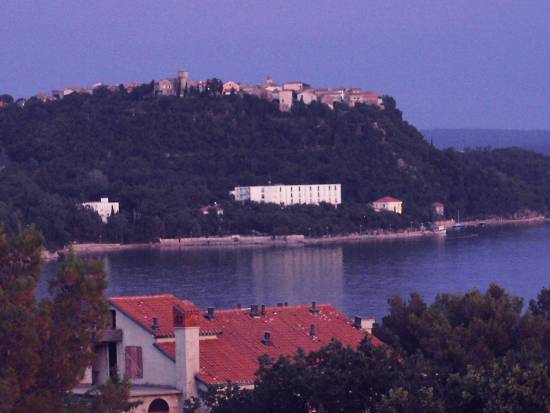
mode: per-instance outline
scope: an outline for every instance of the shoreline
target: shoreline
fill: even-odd
[[[323,245],[335,243],[384,241],[427,238],[444,238],[446,234],[442,232],[422,230],[398,232],[378,230],[370,233],[361,234],[357,233],[350,234],[318,237],[307,237],[300,235],[276,236],[251,236],[235,235],[219,237],[206,237],[171,239],[161,239],[160,242],[122,244],[116,243],[94,243],[72,244],[54,252],[43,250],[42,257],[44,261],[54,261],[68,252],[70,246],[77,255],[105,253],[114,251],[138,250],[142,249],[172,250],[213,248],[267,247],[278,246],[294,246]],[[550,223],[550,219],[543,216],[513,219],[498,218],[465,221],[460,224],[466,227],[492,227],[518,225],[538,225]],[[445,229],[451,228],[455,220],[445,221]]]

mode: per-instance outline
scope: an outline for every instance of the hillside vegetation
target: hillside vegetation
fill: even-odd
[[[492,215],[510,215],[526,210],[546,212],[550,201],[550,158],[520,149],[459,152],[435,149],[413,126],[404,121],[392,98],[385,98],[385,110],[363,105],[352,108],[342,105],[332,110],[320,104],[295,104],[291,113],[280,113],[276,104],[248,96],[222,96],[207,94],[184,98],[152,96],[151,86],[145,85],[131,93],[100,90],[93,95],[72,94],[60,101],[44,103],[31,98],[22,109],[13,104],[0,112],[0,218],[9,232],[34,222],[53,246],[73,241],[151,241],[160,237],[257,232],[273,234],[297,233],[314,234],[355,232],[362,228],[400,228],[419,225],[432,219],[430,204],[436,200],[445,203],[448,216],[477,217]],[[269,182],[289,184],[310,183],[341,183],[343,204],[340,208],[299,206],[284,208],[273,205],[240,205],[231,201],[229,191],[238,185],[265,184]],[[78,207],[80,202],[98,200],[101,195],[121,203],[121,212],[103,226],[96,214]],[[374,213],[366,204],[385,194],[404,200],[404,216]],[[221,203],[225,210],[223,218],[198,213],[198,208],[212,202]]]

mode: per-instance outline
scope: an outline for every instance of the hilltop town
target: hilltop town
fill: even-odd
[[[382,96],[377,93],[364,91],[357,87],[316,88],[303,81],[287,81],[280,84],[273,81],[272,77],[268,75],[264,84],[250,84],[233,81],[221,82],[216,79],[208,80],[196,80],[191,78],[188,70],[179,70],[176,77],[165,78],[153,81],[154,85],[153,94],[160,96],[166,96],[185,97],[196,92],[200,93],[216,87],[215,92],[226,95],[252,95],[270,101],[278,101],[280,111],[289,111],[295,102],[302,102],[307,105],[313,102],[319,102],[327,105],[333,110],[335,103],[345,104],[352,107],[356,104],[366,104],[384,108]],[[106,88],[111,91],[116,91],[122,88],[129,93],[144,84],[133,81],[118,85],[110,85],[102,83],[97,83],[90,87],[69,87],[51,90],[51,94],[43,93],[38,93],[34,97],[44,102],[48,101],[59,100],[74,93],[91,94],[101,88]],[[19,99],[15,102],[20,106],[25,105],[26,99]],[[0,108],[6,107],[8,103],[0,100]]]

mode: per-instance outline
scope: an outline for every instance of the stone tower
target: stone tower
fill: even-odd
[[[183,94],[186,87],[189,83],[189,73],[187,70],[183,69],[178,71],[179,85],[180,95]]]

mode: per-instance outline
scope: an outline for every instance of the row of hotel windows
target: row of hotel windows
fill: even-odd
[[[328,190],[336,190],[338,186],[334,185],[332,189],[330,185],[328,186]],[[290,188],[291,193],[292,192],[294,187],[292,185]],[[264,192],[265,188],[263,187],[261,187],[261,192]],[[301,192],[301,186],[298,186],[298,191]],[[310,187],[309,185],[309,191],[313,190],[311,185]],[[320,186],[317,186],[317,190],[320,191]],[[279,191],[282,192],[282,187],[279,187]]]
[[[262,193],[261,195],[261,199],[264,200],[265,198],[265,194]],[[317,198],[321,198],[323,197],[319,194],[321,193],[317,193]],[[309,199],[312,200],[313,196],[312,194],[309,194]],[[293,193],[291,193],[290,196],[292,198],[294,198]],[[299,193],[298,198],[301,199],[301,195]],[[328,197],[329,201],[331,199],[330,196]]]

